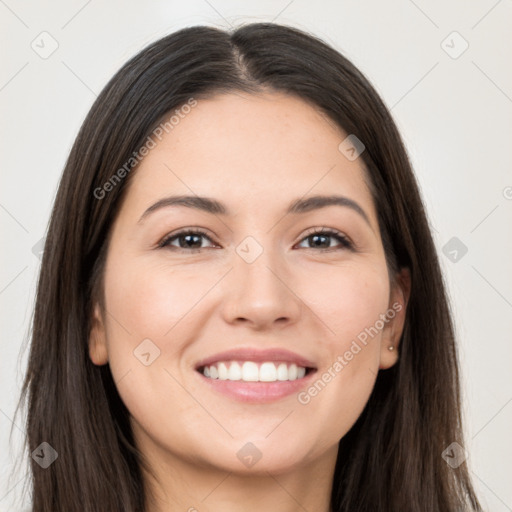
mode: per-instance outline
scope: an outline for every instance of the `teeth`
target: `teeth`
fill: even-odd
[[[203,368],[203,375],[209,378],[223,380],[254,382],[291,381],[305,377],[306,372],[306,367],[299,367],[293,363],[284,363],[264,362],[260,364],[250,361],[241,362],[234,361],[230,362],[220,362]]]
[[[253,362],[244,362],[242,366],[242,380],[244,381],[255,382],[259,380],[259,374],[258,365]]]
[[[259,370],[259,380],[266,382],[273,382],[277,380],[277,370],[275,364],[268,362],[262,364]]]
[[[218,376],[219,380],[227,380],[228,378],[228,371],[227,367],[225,363],[220,363],[218,366]]]
[[[292,364],[288,369],[289,380],[295,380],[297,377],[297,366],[294,364]]]
[[[288,369],[286,363],[280,363],[278,367],[277,368],[277,380],[281,381],[285,381],[288,380]]]
[[[240,365],[236,362],[232,362],[229,369],[228,376],[228,380],[236,381],[242,379],[242,369]],[[206,371],[206,366],[205,369]]]

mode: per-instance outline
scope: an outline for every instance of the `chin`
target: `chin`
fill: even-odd
[[[240,440],[232,440],[225,446],[216,448],[214,452],[208,453],[208,463],[224,471],[246,475],[263,475],[285,473],[295,468],[299,465],[308,463],[308,455],[311,450],[299,450],[300,446],[304,449],[304,445],[296,436],[288,446],[279,436],[271,440],[272,434],[269,438],[248,436]]]

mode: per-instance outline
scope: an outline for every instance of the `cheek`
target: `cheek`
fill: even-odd
[[[170,416],[187,413],[189,421],[193,415],[201,419],[201,411],[190,410],[190,397],[175,382],[170,374],[182,379],[176,371],[176,365],[190,341],[194,339],[201,324],[194,315],[194,311],[199,310],[198,301],[218,280],[218,276],[210,275],[204,276],[182,268],[178,271],[163,265],[144,262],[135,258],[129,261],[119,258],[110,262],[106,270],[105,289],[108,314],[108,342],[109,365],[121,397],[131,414],[144,424],[146,418],[150,418],[152,422],[167,422]],[[149,354],[144,363],[144,354]],[[151,429],[149,423],[146,428]]]
[[[119,391],[132,413],[136,414],[139,406],[143,405],[151,391],[153,400],[162,400],[162,404],[168,402],[168,394],[173,382],[166,370],[171,370],[180,361],[190,339],[195,337],[201,324],[193,314],[199,300],[214,283],[215,276],[193,276],[190,271],[175,271],[171,268],[162,268],[161,264],[149,264],[137,258],[130,259],[113,258],[106,269],[105,294],[108,316],[107,343],[109,363],[115,382],[122,382]],[[146,397],[139,395],[146,392]],[[164,395],[159,397],[161,391]]]
[[[388,307],[390,289],[386,267],[380,261],[372,264],[360,265],[344,265],[340,267],[332,266],[321,272],[315,271],[315,278],[303,286],[303,294],[312,310],[317,314],[324,323],[330,334],[328,338],[331,349],[344,350],[350,345],[351,341],[376,323],[380,315],[385,313]]]
[[[175,338],[171,333],[179,323],[181,328],[183,319],[193,310],[194,306],[212,285],[214,281],[213,276],[198,276],[189,271],[175,271],[171,268],[164,268],[160,265],[146,265],[141,264],[119,265],[113,269],[105,283],[107,304],[118,321],[122,322],[128,332],[132,333],[132,337],[157,339],[161,341]]]
[[[307,293],[311,307],[326,327],[320,343],[324,356],[322,366],[319,370],[317,380],[301,394],[299,402],[323,420],[334,436],[346,433],[362,412],[372,391],[378,371],[380,356],[380,341],[382,329],[380,315],[385,314],[388,308],[389,284],[386,267],[377,262],[373,265],[345,266],[341,268],[330,268],[327,274],[317,273],[313,284]]]

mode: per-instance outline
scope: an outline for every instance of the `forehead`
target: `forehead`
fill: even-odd
[[[364,165],[361,158],[349,160],[338,148],[348,135],[319,109],[297,97],[280,93],[247,94],[243,93],[230,93],[196,101],[195,106],[177,113],[172,126],[165,131],[137,168],[129,194],[136,194],[142,202],[166,193],[194,194],[222,198],[236,210],[243,208],[261,209],[263,204],[270,209],[274,206],[281,208],[284,202],[308,195],[341,193],[364,203],[370,217],[374,217],[372,199],[365,181]]]

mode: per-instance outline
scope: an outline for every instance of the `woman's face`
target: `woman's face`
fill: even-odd
[[[104,275],[105,312],[96,308],[89,353],[94,364],[109,363],[119,394],[130,413],[135,439],[143,452],[162,463],[179,460],[199,466],[242,472],[280,472],[326,457],[335,458],[338,442],[352,426],[366,405],[379,371],[395,364],[398,352],[387,350],[401,335],[405,313],[404,295],[390,284],[374,203],[364,179],[362,159],[347,147],[346,134],[302,99],[268,92],[264,95],[224,94],[181,111],[171,128],[158,137],[136,170],[113,228]],[[346,197],[339,203],[321,207],[309,197]],[[187,204],[171,204],[170,197],[191,196]],[[210,378],[202,373],[204,362],[209,362]]]

